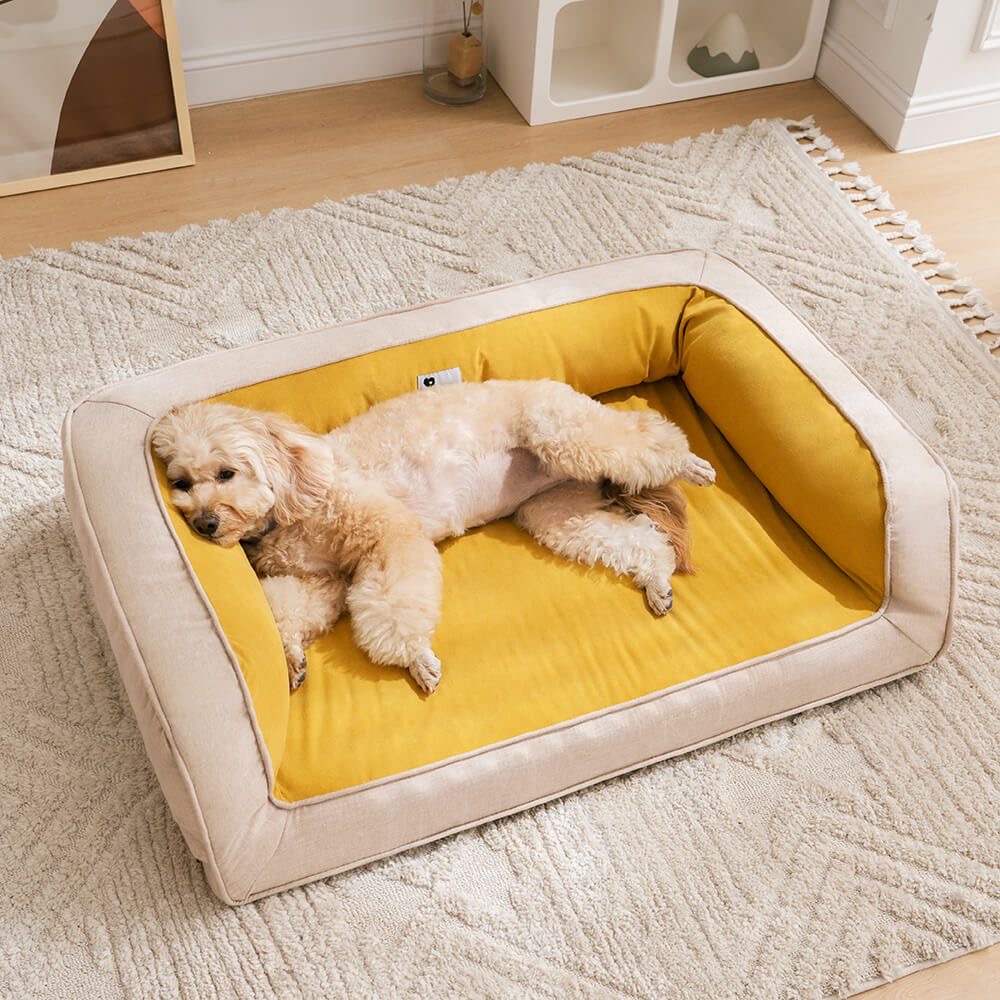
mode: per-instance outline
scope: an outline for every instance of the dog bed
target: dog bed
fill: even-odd
[[[709,252],[684,251],[615,261],[197,359],[96,392],[72,410],[63,426],[67,497],[89,575],[145,744],[174,817],[220,899],[237,904],[356,866],[908,673],[934,659],[948,641],[955,589],[956,498],[944,467],[868,387],[803,322],[737,265]],[[437,693],[424,698],[404,671],[372,665],[354,645],[346,621],[312,646],[306,685],[290,694],[281,645],[260,585],[240,548],[223,549],[195,535],[171,507],[162,471],[148,446],[151,424],[171,406],[207,398],[283,413],[323,433],[374,404],[457,368],[465,380],[551,377],[617,406],[658,409],[685,428],[693,449],[719,471],[715,487],[687,490],[697,573],[674,578],[674,611],[655,619],[632,584],[607,571],[580,567],[549,554],[507,520],[443,543],[444,614],[434,642],[445,673]]]

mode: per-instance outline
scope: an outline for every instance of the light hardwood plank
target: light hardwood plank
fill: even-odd
[[[76,240],[101,240],[287,206],[303,208],[323,199],[415,183],[429,184],[443,178],[648,142],[664,142],[768,115],[799,119],[811,113],[846,154],[891,193],[897,208],[905,208],[996,304],[1000,305],[1000,255],[996,251],[1000,206],[996,182],[1000,138],[905,155],[893,154],[849,111],[813,81],[539,127],[529,129],[494,83],[483,102],[466,108],[442,108],[421,98],[419,78],[406,77],[193,110],[191,115],[199,164],[191,167],[0,199],[0,257],[24,254],[34,247],[65,247]],[[1000,997],[1000,949],[999,945],[911,975],[865,994],[866,1000],[989,1000]]]
[[[866,1000],[997,1000],[1000,996],[1000,943],[993,946],[920,971],[890,983],[865,992],[861,996]]]

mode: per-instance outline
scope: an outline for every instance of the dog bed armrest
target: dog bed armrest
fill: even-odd
[[[687,304],[681,324],[680,361],[683,381],[691,395],[781,506],[829,557],[871,596],[880,601],[885,588],[885,497],[879,467],[867,443],[837,407],[796,363],[746,315],[721,297],[699,289]]]

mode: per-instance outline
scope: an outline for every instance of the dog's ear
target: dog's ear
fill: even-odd
[[[283,417],[265,412],[260,417],[272,454],[268,469],[270,485],[275,494],[274,518],[279,524],[288,524],[307,516],[324,500],[328,493],[332,476],[332,454],[321,438],[304,428]]]
[[[151,437],[151,446],[156,453],[164,462],[168,462],[176,431],[175,420],[176,408],[172,408],[161,416],[154,425]]]

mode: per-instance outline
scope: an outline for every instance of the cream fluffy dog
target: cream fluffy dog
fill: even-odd
[[[406,668],[425,693],[435,690],[442,666],[431,645],[440,614],[441,568],[436,542],[463,534],[468,529],[510,515],[541,544],[564,557],[591,565],[599,562],[631,578],[644,592],[653,614],[665,614],[672,605],[671,575],[687,565],[685,503],[676,479],[704,486],[716,478],[712,465],[691,453],[682,430],[655,413],[612,410],[558,382],[547,381],[495,381],[442,386],[385,401],[323,437],[280,416],[221,404],[194,403],[167,413],[154,428],[151,444],[166,464],[173,502],[196,531],[226,547],[242,542],[262,583],[282,639],[293,690],[304,681],[306,645],[332,627],[347,603],[357,644],[377,663]]]

